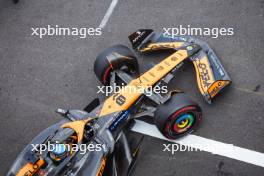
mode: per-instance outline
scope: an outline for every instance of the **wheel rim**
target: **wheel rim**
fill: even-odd
[[[194,124],[194,118],[195,120],[194,114],[190,113],[183,113],[185,114],[181,114],[178,118],[177,117],[173,125],[173,131],[178,134],[184,133],[185,132],[189,130]]]
[[[197,125],[201,121],[202,117],[202,114],[200,108],[197,106],[187,106],[177,111],[172,115],[170,117],[166,123],[164,128],[163,131],[164,136],[170,139],[175,139],[187,133],[191,133]]]

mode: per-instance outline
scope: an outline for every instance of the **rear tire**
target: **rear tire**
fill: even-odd
[[[126,68],[125,70],[127,73],[138,72],[138,64],[137,59],[131,50],[127,47],[123,45],[115,45],[106,49],[100,54],[99,54],[94,63],[94,70],[95,74],[101,83],[107,86],[110,84],[111,74],[114,71],[119,69]]]
[[[202,118],[202,112],[200,107],[188,97],[183,93],[178,93],[174,95],[172,95],[172,96],[168,101],[158,107],[154,115],[154,120],[156,125],[159,130],[166,138],[171,139],[176,139],[185,135],[192,132],[197,126],[201,120]]]

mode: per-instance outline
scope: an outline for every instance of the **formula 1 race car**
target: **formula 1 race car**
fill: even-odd
[[[96,59],[94,65],[94,72],[101,83],[106,86],[120,85],[121,89],[107,98],[102,104],[98,99],[93,100],[84,110],[70,110],[58,109],[57,112],[66,118],[43,131],[29,143],[17,158],[7,174],[9,176],[44,176],[66,175],[71,176],[75,175],[86,176],[112,176],[131,175],[137,159],[142,138],[136,138],[130,133],[130,129],[136,124],[135,119],[146,118],[150,118],[162,135],[171,140],[181,137],[193,131],[198,125],[202,117],[202,113],[201,108],[184,93],[178,90],[169,91],[166,94],[153,92],[152,94],[146,94],[147,90],[152,89],[158,89],[162,86],[167,85],[174,78],[176,70],[185,62],[192,62],[195,68],[198,85],[200,91],[206,102],[211,103],[211,100],[224,88],[231,83],[230,78],[217,57],[210,47],[205,43],[193,38],[180,36],[175,38],[155,33],[149,29],[142,29],[135,32],[129,36],[133,49],[138,52],[145,53],[160,50],[173,50],[173,53],[149,70],[139,76],[139,68],[137,59],[134,54],[128,47],[121,45],[116,45],[109,48],[102,52]],[[83,147],[86,148],[85,152],[81,152]],[[126,88],[133,88],[134,92]]]

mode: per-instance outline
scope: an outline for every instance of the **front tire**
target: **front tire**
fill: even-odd
[[[174,95],[172,95],[172,96],[168,101],[158,107],[157,108],[154,115],[154,120],[156,125],[159,130],[166,138],[171,139],[176,139],[185,135],[192,132],[197,126],[201,120],[202,118],[202,112],[200,107],[188,97],[183,93],[178,93]]]
[[[110,84],[111,73],[116,70],[120,69],[125,68],[125,69],[127,73],[138,72],[138,64],[137,59],[131,50],[127,47],[123,45],[115,45],[106,49],[100,54],[99,54],[94,63],[94,70],[95,74],[101,83],[107,86]]]

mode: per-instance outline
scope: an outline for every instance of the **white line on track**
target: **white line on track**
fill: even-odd
[[[162,135],[155,126],[139,120],[136,120],[136,122],[132,129],[132,131],[133,131],[155,137],[165,140],[183,145],[186,145],[190,147],[196,148],[200,150],[210,152],[210,153],[219,155],[234,159],[248,163],[259,166],[264,167],[264,153],[262,153],[255,151],[235,146],[231,144],[228,144],[220,142],[194,135],[189,134],[187,136],[177,140],[169,140]],[[223,147],[224,150],[214,150],[213,148],[207,147],[202,147],[205,146],[219,146]],[[193,146],[191,145],[194,144]]]
[[[106,13],[99,26],[99,28],[104,28],[108,21],[114,9],[118,2],[118,0],[112,0],[112,1]]]

